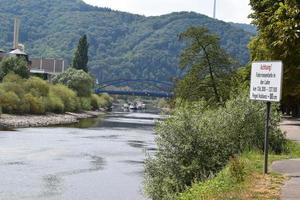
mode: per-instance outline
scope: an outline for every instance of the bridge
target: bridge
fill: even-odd
[[[170,98],[174,96],[174,95],[171,91],[173,87],[173,83],[164,81],[153,80],[149,79],[120,79],[116,80],[107,81],[99,83],[98,84],[99,86],[95,91],[96,94],[107,93],[113,95],[123,95],[140,96],[157,97],[166,98]],[[155,87],[159,89],[159,91],[134,91],[114,90],[104,89],[110,86],[117,86],[125,84],[126,83],[145,83],[148,85],[150,84]]]

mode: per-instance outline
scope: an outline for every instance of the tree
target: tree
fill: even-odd
[[[185,76],[178,84],[176,88],[176,96],[182,99],[195,101],[204,98],[204,99],[218,103],[222,103],[227,98],[228,92],[224,92],[226,84],[224,85],[226,78],[232,70],[232,60],[228,54],[219,46],[219,39],[216,35],[210,34],[207,29],[200,27],[192,27],[180,34],[179,39],[187,41],[188,45],[183,51],[180,58],[180,67],[188,73]]]
[[[81,69],[86,72],[88,72],[88,66],[87,68],[88,58],[88,51],[89,45],[87,41],[87,37],[88,36],[84,35],[80,38],[77,49],[74,56],[73,63],[73,68],[77,69]]]
[[[251,0],[250,2],[253,12],[250,16],[253,19],[252,23],[256,25],[258,29],[258,34],[251,42],[249,46],[251,52],[252,60],[282,60],[284,64],[283,98],[282,104],[286,107],[291,107],[293,111],[293,115],[296,115],[300,113],[300,103],[300,59],[299,55],[300,49],[300,33],[299,29],[300,23],[300,14],[299,3],[295,0],[262,0],[264,1]]]
[[[9,72],[13,72],[23,78],[29,78],[29,76],[30,72],[28,68],[28,64],[26,60],[22,58],[12,57],[7,57],[9,58],[4,58],[0,64],[0,79],[2,80]]]
[[[53,79],[53,83],[58,83],[63,84],[67,86],[77,92],[77,95],[80,97],[88,97],[91,95],[91,91],[94,83],[94,81],[91,76],[82,70],[77,70],[73,68],[70,68],[66,71],[58,75]]]

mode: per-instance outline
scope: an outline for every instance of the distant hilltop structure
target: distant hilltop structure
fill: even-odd
[[[51,58],[32,58],[30,59],[28,54],[26,53],[25,52],[25,45],[19,43],[20,24],[20,20],[17,18],[15,18],[14,23],[14,32],[13,47],[10,52],[5,52],[4,50],[0,49],[0,62],[3,58],[8,57],[23,57],[28,63],[28,69],[29,67],[31,73],[36,74],[41,74],[45,75],[45,77],[49,78],[49,76],[59,74],[65,71],[68,65],[66,64],[65,60],[61,59]]]

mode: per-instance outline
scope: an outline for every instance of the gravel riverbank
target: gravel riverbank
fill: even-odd
[[[49,113],[45,115],[17,115],[5,114],[1,114],[0,121],[0,128],[4,129],[17,128],[36,127],[40,127],[56,125],[62,125],[75,123],[77,122],[81,119],[88,118],[93,118],[98,116],[105,113],[101,111],[85,111],[87,112],[77,113],[70,113],[70,112],[63,114],[59,114]]]

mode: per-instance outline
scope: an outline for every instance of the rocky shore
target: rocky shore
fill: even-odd
[[[85,111],[87,112],[77,113],[70,113],[70,112],[63,114],[59,114],[49,113],[45,115],[17,115],[5,114],[1,114],[0,119],[0,128],[5,129],[17,128],[36,127],[40,127],[57,125],[61,125],[77,123],[80,119],[89,118],[93,118],[98,116],[102,114],[104,114],[104,112],[100,111]]]

